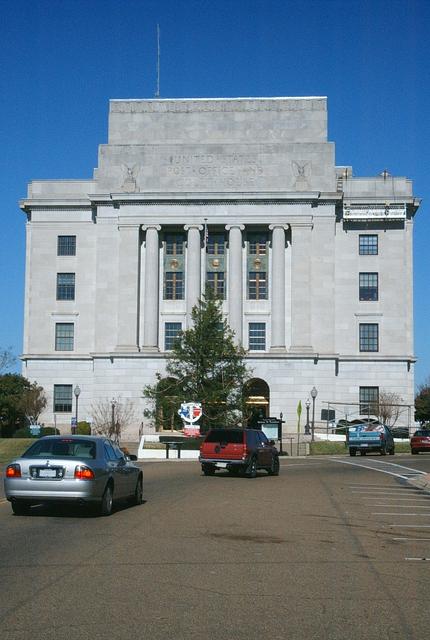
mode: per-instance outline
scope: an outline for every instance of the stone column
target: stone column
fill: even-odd
[[[271,351],[285,351],[285,266],[285,231],[287,226],[283,224],[273,224],[268,227],[272,232],[272,275],[271,298]]]
[[[117,318],[118,322],[116,351],[134,352],[138,350],[139,303],[140,263],[140,225],[132,225],[118,224],[119,234],[118,298]]]
[[[160,225],[146,225],[141,228],[146,231],[145,252],[144,293],[143,321],[144,323],[143,334],[143,350],[148,351],[158,351],[159,321],[159,237]]]
[[[237,343],[241,345],[243,338],[242,334],[243,322],[243,296],[242,251],[242,232],[245,227],[240,224],[232,224],[225,227],[229,234],[229,248],[228,271],[227,277],[228,281],[228,293],[229,325],[234,332]]]
[[[200,232],[204,226],[197,224],[191,224],[183,226],[187,233],[187,244],[186,277],[186,302],[187,326],[191,324],[191,312],[193,307],[197,304],[198,300],[201,296],[201,241]]]
[[[311,272],[312,250],[312,223],[304,221],[290,224],[292,235],[291,246],[292,252],[291,295],[291,344],[290,351],[298,353],[313,353],[311,330],[312,293]]]

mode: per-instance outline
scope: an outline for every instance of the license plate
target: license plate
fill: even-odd
[[[227,467],[227,463],[223,462],[219,462],[221,463],[217,463],[217,466],[220,468],[225,468]]]
[[[39,469],[39,477],[44,478],[55,478],[57,474],[55,469]]]

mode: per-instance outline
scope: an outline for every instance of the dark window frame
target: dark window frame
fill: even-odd
[[[379,399],[379,386],[359,386],[359,410],[361,415],[365,415],[374,414],[378,413]],[[376,411],[372,410],[376,408]]]
[[[379,276],[378,272],[359,272],[359,301],[379,301]]]
[[[263,271],[249,271],[248,276],[248,300],[268,300],[268,287],[267,272]]]
[[[76,278],[75,273],[69,272],[57,272],[56,295],[56,299],[66,301],[75,300],[75,294]],[[71,276],[68,278],[65,276]]]
[[[57,256],[76,256],[76,235],[58,235],[57,238]]]
[[[54,384],[53,401],[53,413],[72,413],[73,397],[73,384]]]
[[[268,255],[268,245],[269,241],[267,233],[263,232],[252,232],[248,234],[248,255]]]
[[[184,255],[185,238],[185,234],[179,232],[175,233],[165,233],[165,255],[173,256]]]
[[[377,234],[359,234],[359,255],[378,255],[379,249],[379,239]]]
[[[74,351],[74,323],[56,323],[55,328],[55,351]],[[70,330],[67,333],[66,327]]]
[[[184,300],[184,273],[181,271],[166,271],[164,274],[164,300]]]
[[[249,322],[248,327],[248,351],[266,351],[267,333],[266,326],[266,322]]]
[[[379,323],[359,323],[359,348],[360,352],[379,352]]]
[[[225,271],[208,271],[206,275],[206,280],[207,286],[211,287],[211,288],[216,296],[225,299]]]
[[[182,322],[165,322],[164,329],[164,351],[172,351],[174,343],[182,329]],[[177,332],[173,335],[173,325],[177,325],[175,331]]]
[[[211,255],[217,256],[225,254],[225,249],[226,241],[224,233],[219,233],[213,232],[215,233],[209,233],[206,245],[206,254]]]

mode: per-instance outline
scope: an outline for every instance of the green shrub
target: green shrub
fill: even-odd
[[[76,434],[81,435],[91,435],[91,426],[89,422],[85,421],[79,421],[77,425],[76,432]]]
[[[57,435],[61,434],[59,430],[54,428],[55,427],[42,427],[40,432],[40,436]]]
[[[22,427],[18,429],[13,433],[13,438],[36,438],[37,436],[32,435],[31,430],[27,427]]]

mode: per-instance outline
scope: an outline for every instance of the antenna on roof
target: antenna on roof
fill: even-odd
[[[156,99],[160,97],[160,28],[158,23],[157,26],[157,87],[155,95]]]

